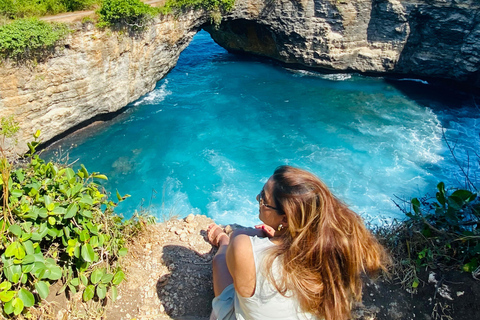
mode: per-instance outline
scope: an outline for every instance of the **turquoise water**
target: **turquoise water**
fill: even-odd
[[[53,158],[53,150],[61,147],[63,156],[68,149],[70,161],[77,159],[91,171],[102,172],[110,178],[104,187],[114,195],[117,188],[121,194],[133,195],[115,210],[127,217],[135,210],[147,209],[159,218],[175,215],[185,216],[190,213],[205,214],[221,223],[236,223],[252,225],[258,222],[258,205],[254,198],[275,168],[283,164],[298,166],[315,172],[331,187],[335,194],[366,218],[375,222],[403,216],[392,201],[396,196],[409,198],[431,192],[439,181],[456,181],[458,170],[442,138],[442,126],[450,140],[455,140],[460,162],[467,161],[464,145],[474,143],[469,156],[478,147],[479,115],[472,98],[465,94],[453,96],[433,86],[411,81],[387,81],[382,78],[363,77],[358,75],[326,75],[305,71],[295,71],[269,61],[230,54],[215,44],[206,32],[200,32],[189,47],[183,52],[177,66],[163,79],[159,81],[155,90],[130,105],[126,111],[112,120],[74,134],[54,145],[44,156]]]

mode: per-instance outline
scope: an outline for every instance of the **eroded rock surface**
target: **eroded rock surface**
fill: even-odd
[[[441,78],[464,82],[480,88],[480,2],[473,0],[307,0],[246,0],[236,2],[235,9],[229,14],[217,30],[211,26],[208,30],[216,42],[231,51],[251,53],[276,59],[286,63],[338,72],[391,73]]]
[[[99,115],[115,112],[154,89],[156,82],[166,75],[175,65],[181,52],[188,44],[207,18],[200,12],[190,12],[183,15],[177,19],[171,16],[159,17],[144,33],[132,35],[122,32],[103,31],[95,28],[92,23],[77,24],[76,29],[63,43],[61,48],[57,48],[55,55],[43,62],[37,64],[31,63],[16,65],[7,61],[0,68],[0,116],[13,115],[21,128],[18,138],[17,152],[25,152],[27,147],[25,143],[32,140],[32,133],[39,129],[42,131],[42,141],[46,141]]]
[[[16,153],[27,152],[26,142],[31,141],[31,134],[40,128],[43,142],[48,141],[68,131],[85,125],[103,115],[114,113],[153,89],[156,83],[174,67],[181,52],[200,28],[205,27],[217,43],[231,51],[246,52],[273,58],[286,63],[335,72],[360,72],[441,78],[466,83],[471,86],[480,87],[480,2],[476,0],[237,0],[233,12],[226,14],[218,30],[208,25],[211,18],[204,12],[187,12],[176,18],[170,16],[158,17],[146,32],[133,36],[124,33],[96,30],[92,23],[77,23],[76,31],[71,34],[51,58],[37,64],[15,65],[4,61],[0,68],[0,116],[13,115],[20,124]]]

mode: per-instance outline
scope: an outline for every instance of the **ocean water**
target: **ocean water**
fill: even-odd
[[[112,120],[80,131],[51,146],[43,155],[47,158],[64,158],[68,155],[69,162],[83,163],[89,170],[106,174],[110,180],[102,183],[114,200],[116,191],[132,196],[117,207],[116,212],[129,218],[135,210],[146,210],[161,219],[177,215],[183,217],[191,213],[208,215],[219,223],[237,223],[250,226],[258,223],[258,204],[254,198],[277,166],[287,164],[307,169],[320,176],[336,195],[367,219],[375,223],[403,217],[393,200],[402,205],[402,199],[434,193],[436,184],[441,181],[454,185],[464,183],[457,162],[463,165],[477,161],[474,150],[478,150],[480,116],[475,97],[411,79],[392,80],[348,74],[327,75],[314,72],[293,70],[268,60],[231,54],[215,44],[206,32],[200,32],[181,56],[176,67],[158,83],[155,90],[131,104],[126,111]],[[451,157],[444,135],[457,155],[457,161]]]

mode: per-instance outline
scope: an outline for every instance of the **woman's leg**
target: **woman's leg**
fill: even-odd
[[[211,227],[209,231],[214,233],[208,238],[215,239],[215,243],[211,243],[214,245],[218,245],[218,250],[212,261],[213,277],[213,283],[214,293],[215,297],[219,296],[223,291],[226,287],[233,283],[232,277],[228,269],[226,261],[226,255],[227,247],[230,241],[229,236],[219,227],[215,225]]]

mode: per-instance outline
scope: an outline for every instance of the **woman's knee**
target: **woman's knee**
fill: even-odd
[[[222,267],[226,265],[226,254],[224,253],[219,253],[214,256],[212,262],[212,267],[215,268]]]

